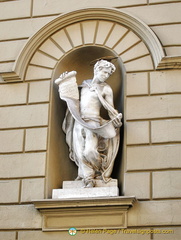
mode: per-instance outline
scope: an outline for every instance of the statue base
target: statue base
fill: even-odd
[[[115,229],[118,229],[118,234],[120,229],[129,227],[127,222],[129,209],[133,206],[136,201],[136,197],[117,196],[115,197],[86,198],[70,199],[47,199],[37,200],[33,201],[35,208],[39,210],[42,215],[43,219],[42,224],[42,231],[66,231],[72,226],[78,230],[85,231],[81,233],[91,233],[91,228],[96,234],[95,229],[102,230],[102,234],[107,233],[111,234],[115,233]],[[107,231],[112,228],[114,232]]]
[[[107,183],[101,180],[95,180],[95,187],[91,188],[85,188],[84,185],[83,181],[64,181],[63,184],[63,189],[53,189],[52,195],[52,199],[66,199],[81,198],[85,198],[104,197],[114,197],[119,196],[119,192],[117,180],[116,179],[112,179]]]

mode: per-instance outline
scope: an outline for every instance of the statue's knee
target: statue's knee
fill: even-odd
[[[84,154],[85,158],[89,161],[98,159],[99,157],[99,152],[98,154],[97,150],[93,149],[86,149],[84,152]]]

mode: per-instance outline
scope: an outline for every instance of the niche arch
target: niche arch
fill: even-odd
[[[163,69],[167,67],[165,63],[170,63],[168,67],[172,67],[173,58],[166,58],[161,44],[154,32],[143,22],[137,18],[123,11],[112,8],[85,8],[62,14],[51,21],[30,38],[20,53],[11,72],[3,73],[2,76],[5,81],[21,81],[34,79],[37,76],[29,76],[29,72],[33,70],[35,71],[38,78],[51,78],[51,74],[56,64],[53,60],[58,61],[61,57],[69,52],[73,48],[83,45],[90,44],[105,45],[117,53],[123,59],[127,71],[133,71],[133,69],[129,66],[134,65],[133,60],[142,59],[133,67],[135,72],[140,64],[140,63],[146,65],[150,61],[151,67],[155,69]],[[50,71],[44,71],[45,75],[39,73],[43,69],[32,68],[33,65],[43,68],[44,67],[49,68]],[[46,56],[54,59],[48,64],[46,63]],[[139,49],[143,46],[149,51],[147,52],[143,50],[140,53]],[[52,37],[55,44],[60,50],[56,49],[52,44]],[[127,57],[128,49],[131,53],[131,58]],[[58,44],[56,42],[58,34],[60,36]],[[124,42],[125,49],[120,47]],[[42,51],[44,56],[42,56],[38,53]],[[38,58],[38,65],[34,58]],[[64,49],[61,45],[66,43]],[[57,53],[56,55],[52,49],[52,47]],[[152,60],[148,60],[148,54]],[[127,44],[125,45],[125,40],[127,40]],[[51,49],[54,54],[50,53]],[[129,64],[131,61],[133,64]]]

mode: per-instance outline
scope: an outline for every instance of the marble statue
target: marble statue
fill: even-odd
[[[74,161],[78,167],[78,175],[76,180],[83,180],[85,187],[95,187],[95,179],[101,179],[105,182],[109,181],[113,169],[114,161],[118,151],[119,143],[119,129],[121,125],[122,114],[117,111],[114,107],[113,100],[113,93],[111,87],[105,82],[116,69],[112,63],[106,60],[100,59],[94,66],[94,74],[93,79],[83,81],[81,85],[77,87],[76,78],[76,71],[62,73],[55,83],[59,85],[59,94],[61,99],[67,102],[67,110],[63,125],[63,130],[66,135],[66,141],[69,147],[69,158]],[[110,120],[103,119],[100,114],[100,110],[102,106],[107,110]]]

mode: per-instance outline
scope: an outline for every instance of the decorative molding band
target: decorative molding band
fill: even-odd
[[[4,80],[4,81],[9,82],[21,82],[22,80],[19,75],[16,74],[16,72],[9,72],[7,73],[2,73],[1,75]]]
[[[157,69],[159,70],[168,69],[180,69],[181,67],[181,56],[169,56],[162,58],[162,59],[158,65]]]
[[[134,205],[136,198],[134,197],[108,197],[104,198],[95,198],[83,199],[55,200],[49,199],[33,201],[35,208],[39,210],[43,214],[42,231],[61,231],[69,229],[71,225],[72,226],[79,230],[80,229],[118,229],[127,227],[127,213],[130,207]]]
[[[29,39],[27,43],[19,55],[16,61],[13,70],[15,74],[14,82],[20,79],[23,81],[25,78],[27,68],[32,58],[36,52],[43,42],[48,39],[54,34],[62,29],[67,27],[73,24],[80,23],[81,21],[94,20],[100,20],[107,21],[118,24],[128,29],[138,36],[147,47],[151,55],[155,69],[160,64],[161,59],[165,57],[164,52],[162,46],[157,37],[151,29],[145,24],[137,18],[131,15],[117,9],[111,8],[85,8],[66,13],[59,16],[47,24]],[[5,81],[13,81],[13,73],[4,73],[3,77]]]

